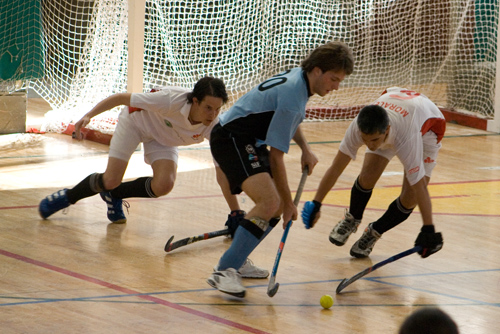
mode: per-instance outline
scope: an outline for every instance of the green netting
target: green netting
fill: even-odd
[[[42,28],[40,10],[41,5],[39,0],[0,0],[0,80],[10,81],[21,80],[29,80],[43,77],[44,73],[44,56],[42,40]]]

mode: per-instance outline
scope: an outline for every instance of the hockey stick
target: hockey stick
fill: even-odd
[[[188,237],[177,241],[173,243],[172,242],[174,236],[171,236],[169,240],[167,242],[164,248],[165,252],[169,252],[177,248],[193,243],[198,241],[205,240],[220,236],[227,235],[230,233],[228,229],[221,229],[223,230],[219,230],[202,234],[197,236]]]
[[[385,265],[412,254],[418,252],[423,248],[420,246],[416,246],[412,248],[397,254],[368,268],[367,268],[350,278],[349,279],[345,278],[341,281],[336,290],[337,295],[345,288],[360,278]]]
[[[276,293],[279,287],[279,283],[275,283],[279,263],[287,237],[290,228],[292,224],[292,219],[287,224],[282,236],[273,268],[271,276],[269,280],[268,288],[267,293],[269,297],[273,297]],[[301,196],[309,170],[308,165],[304,169],[294,200],[294,205],[297,206]]]

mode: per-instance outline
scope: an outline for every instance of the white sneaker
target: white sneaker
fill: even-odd
[[[240,268],[238,271],[240,274],[242,278],[259,279],[263,279],[268,277],[269,275],[269,271],[265,269],[259,267],[254,264],[253,261],[248,258],[247,258],[245,262]],[[218,271],[218,265],[213,268],[214,272]]]
[[[346,209],[345,213],[345,217],[341,220],[338,223],[333,229],[329,236],[329,241],[338,246],[343,246],[351,234],[356,232],[358,227],[362,220],[356,220]]]
[[[269,275],[269,271],[265,269],[259,267],[254,264],[253,261],[248,258],[247,259],[243,265],[242,265],[238,271],[241,274],[242,278],[250,278],[263,279],[268,277]]]
[[[229,268],[221,271],[216,271],[207,279],[207,283],[211,286],[217,289],[222,292],[241,298],[245,296],[246,291],[245,287],[241,284],[241,275],[233,268]]]
[[[376,242],[382,235],[372,228],[373,223],[370,223],[365,230],[363,234],[359,240],[355,242],[350,251],[350,255],[357,258],[364,258],[369,256]]]

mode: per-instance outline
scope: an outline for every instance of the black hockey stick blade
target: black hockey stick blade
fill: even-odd
[[[230,233],[228,229],[221,229],[223,230],[219,230],[202,234],[197,236],[188,237],[177,241],[172,243],[174,236],[171,236],[169,240],[167,242],[164,248],[165,252],[169,252],[180,247],[185,246],[192,243],[203,240],[205,240],[220,236],[227,235]]]
[[[167,242],[164,248],[165,251],[168,252],[171,250],[171,243],[174,238],[174,236],[171,236]]]
[[[362,277],[389,263],[390,263],[407,256],[417,252],[423,248],[420,246],[416,246],[412,248],[397,254],[391,257],[372,266],[367,268],[355,275],[348,279],[344,278],[337,287],[336,292],[338,294],[345,288]]]
[[[279,288],[279,283],[274,283],[274,279],[273,281],[273,287],[270,289],[268,289],[267,293],[269,297],[273,297],[277,292]]]

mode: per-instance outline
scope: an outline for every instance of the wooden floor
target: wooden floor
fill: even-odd
[[[205,282],[219,258],[231,243],[223,237],[202,241],[165,254],[163,248],[169,237],[175,234],[175,240],[222,228],[229,211],[217,185],[209,151],[205,145],[181,149],[177,184],[170,195],[157,199],[131,199],[127,223],[123,225],[108,224],[106,207],[98,195],[84,200],[44,221],[38,216],[38,203],[43,197],[61,188],[73,186],[90,173],[103,171],[107,158],[107,146],[90,142],[76,142],[68,136],[55,134],[0,135],[0,333],[343,333],[395,334],[404,317],[422,306],[438,306],[455,318],[463,334],[497,334],[500,323],[500,135],[449,124],[430,187],[437,229],[443,233],[444,249],[427,259],[412,255],[376,270],[335,295],[335,289],[341,280],[412,246],[422,223],[417,211],[403,224],[382,236],[369,259],[352,259],[348,251],[368,222],[376,220],[398,194],[402,178],[402,166],[397,160],[391,162],[375,190],[360,229],[342,248],[329,243],[328,235],[348,205],[350,189],[359,171],[363,154],[350,165],[324,203],[322,219],[314,229],[305,230],[300,219],[292,226],[282,257],[277,277],[281,287],[273,299],[266,295],[268,280],[244,280],[248,297],[240,299],[219,293]],[[320,179],[336,153],[348,122],[304,123],[305,132],[321,162],[308,179],[299,208],[314,196]],[[268,236],[250,257],[259,266],[272,270],[282,232],[280,227]],[[300,176],[298,147],[293,145],[286,158],[291,188],[296,189]],[[135,152],[125,178],[150,175],[150,168],[144,164],[142,152]],[[334,296],[336,304],[329,310],[322,310],[318,300],[325,293]],[[253,205],[247,197],[240,196],[242,208],[248,209]]]

